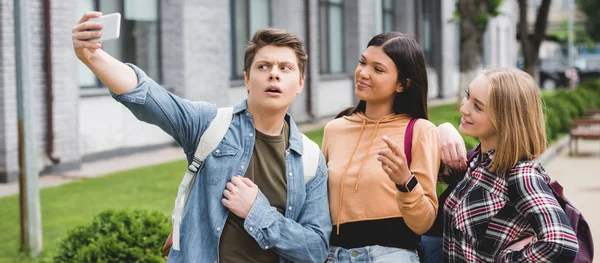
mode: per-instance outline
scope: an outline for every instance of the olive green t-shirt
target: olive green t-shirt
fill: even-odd
[[[245,176],[254,182],[266,197],[271,205],[275,207],[282,215],[285,211],[287,199],[286,162],[285,151],[288,147],[289,135],[289,124],[284,120],[284,126],[280,135],[276,136],[270,136],[257,131],[255,144]],[[279,257],[275,252],[270,249],[264,250],[258,244],[246,231],[243,226],[244,220],[230,212],[223,230],[219,244],[219,253],[220,261],[225,263],[234,262],[279,262]]]

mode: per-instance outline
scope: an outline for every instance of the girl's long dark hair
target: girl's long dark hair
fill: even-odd
[[[367,47],[374,46],[382,47],[385,54],[395,63],[398,74],[398,81],[404,88],[403,92],[396,93],[394,99],[392,109],[395,114],[408,114],[413,118],[428,119],[427,106],[428,82],[424,56],[422,49],[415,39],[409,35],[397,32],[386,32],[374,36],[370,41]],[[337,115],[336,118],[349,115],[358,112],[364,113],[366,108],[366,101],[360,100],[358,105],[344,110]]]

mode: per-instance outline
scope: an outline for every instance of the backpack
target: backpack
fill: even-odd
[[[200,139],[194,157],[190,163],[179,186],[172,216],[172,220],[173,230],[169,235],[163,247],[162,253],[164,257],[168,256],[171,247],[175,250],[180,250],[180,225],[183,218],[183,214],[185,205],[196,175],[199,170],[202,163],[211,152],[218,146],[228,130],[232,120],[233,114],[233,108],[229,107],[227,108],[218,108],[216,117],[211,122],[209,126]],[[304,174],[305,184],[316,174],[318,167],[321,150],[318,145],[303,134],[302,138],[305,154],[302,155],[302,159]]]
[[[589,263],[593,262],[594,249],[593,240],[589,225],[579,210],[568,200],[564,194],[563,187],[555,180],[551,180],[549,186],[558,202],[565,213],[577,237],[579,247],[577,255],[574,263]],[[456,186],[462,177],[461,175],[455,172],[449,176],[447,180],[448,184],[448,188],[439,196],[438,201],[440,205],[438,207],[438,213],[434,224],[430,230],[423,235],[441,237],[443,236],[443,206],[446,199]],[[404,148],[408,166],[410,166],[411,160],[411,155],[412,137],[414,125],[417,119],[412,119],[409,123],[406,129],[404,143]],[[467,156],[468,164],[471,163],[479,151],[479,146],[468,151]]]
[[[572,205],[564,195],[563,188],[556,180],[552,180],[549,184],[555,197],[565,212],[566,216],[567,216],[576,235],[579,247],[577,255],[573,263],[589,263],[593,262],[594,248],[593,240],[589,225],[579,210]]]

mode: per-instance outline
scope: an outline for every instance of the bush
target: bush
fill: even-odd
[[[575,118],[579,116],[583,113],[583,105],[581,105],[581,101],[572,94],[572,91],[562,89],[564,90],[559,90],[554,94],[555,98],[557,98],[559,103],[559,107],[567,109],[571,117],[571,118]]]
[[[558,135],[560,131],[561,121],[558,115],[554,109],[552,108],[546,108],[545,111],[545,123],[546,135],[547,139],[549,142],[557,138]]]
[[[585,111],[587,108],[587,104],[588,104],[586,99],[581,97],[579,93],[574,90],[568,90],[570,91],[566,91],[561,94],[561,97],[569,102],[576,108],[577,112],[577,117],[582,115]]]
[[[66,238],[60,242],[57,257],[56,255],[53,262],[164,262],[161,256],[162,246],[170,231],[170,225],[168,217],[159,212],[150,212],[141,210],[121,211],[107,210],[94,217],[91,223],[86,226],[81,226],[71,230]]]
[[[584,98],[588,103],[587,108],[585,109],[596,108],[600,107],[600,92],[594,92],[592,89],[580,88],[575,91],[580,94],[580,96]]]
[[[580,88],[588,90],[593,92],[598,95],[600,95],[600,80],[597,80],[593,81],[589,81],[585,82],[580,85]]]
[[[583,83],[576,90],[560,90],[552,92],[542,92],[542,98],[544,102],[545,108],[544,107],[547,134],[548,140],[553,140],[561,133],[567,133],[571,128],[571,124],[572,119],[577,118],[583,114],[587,110],[591,108],[596,108],[600,107],[600,80],[598,81],[591,81]]]
[[[569,112],[570,105],[566,106],[567,103],[562,102],[553,94],[544,97],[545,111],[545,118],[550,118],[550,115],[555,115],[558,119],[558,124],[556,127],[552,126],[553,128],[552,133],[558,135],[559,133],[568,131],[570,124],[572,118]]]

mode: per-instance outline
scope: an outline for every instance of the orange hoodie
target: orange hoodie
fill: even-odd
[[[382,168],[381,163],[377,160],[378,152],[388,148],[381,138],[385,135],[403,147],[405,130],[410,119],[408,115],[403,114],[399,115],[391,114],[376,120],[369,119],[362,112],[351,115],[336,119],[328,123],[325,128],[323,142],[323,153],[327,163],[329,175],[329,191],[330,209],[333,225],[338,226],[344,223],[402,217],[408,226],[417,234],[421,234],[429,230],[435,219],[438,205],[435,186],[440,163],[440,140],[436,127],[429,121],[421,119],[416,122],[413,130],[412,155],[412,163],[409,169],[414,173],[419,183],[410,193],[399,192]]]

